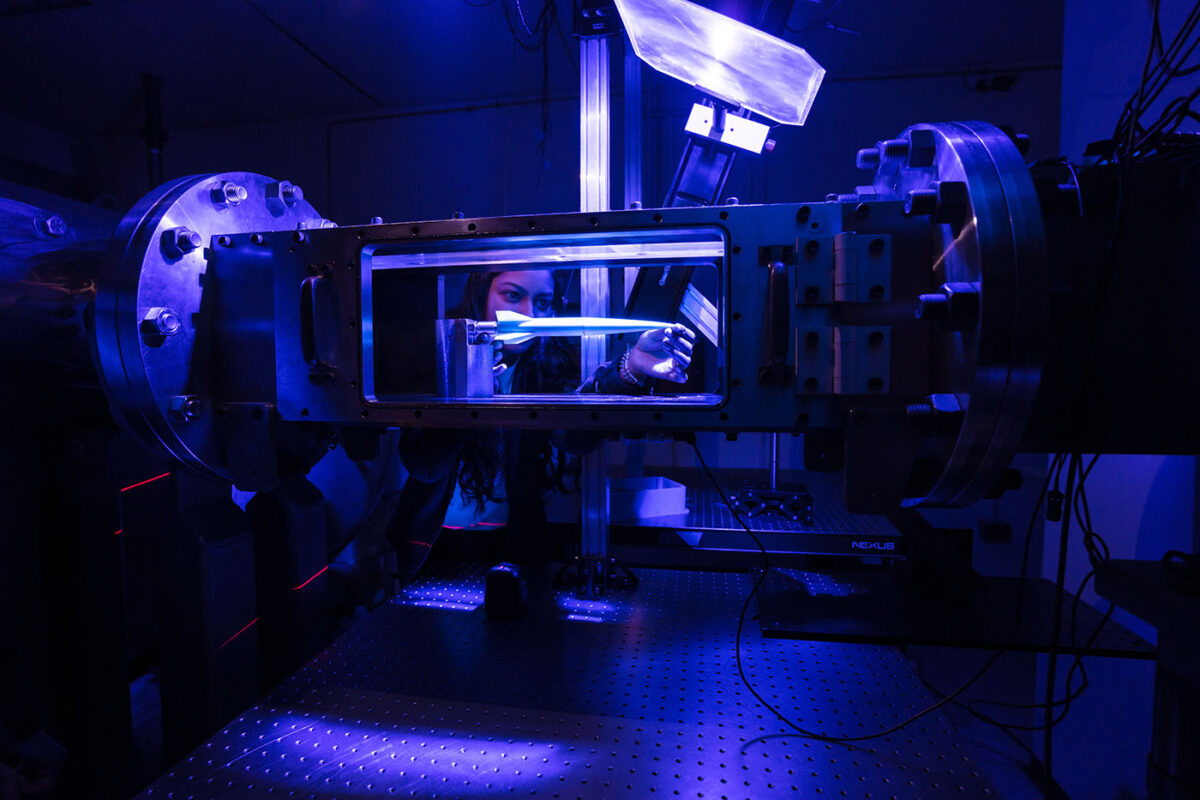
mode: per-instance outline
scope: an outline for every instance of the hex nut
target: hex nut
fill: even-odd
[[[281,212],[286,209],[294,206],[304,198],[303,190],[299,186],[287,181],[278,181],[268,185],[266,189],[266,195],[268,206],[277,211]]]
[[[936,155],[936,139],[933,131],[926,129],[911,130],[909,136],[910,146],[907,165],[911,168],[921,168],[933,166]]]
[[[198,233],[186,227],[176,227],[164,230],[161,236],[160,244],[164,255],[169,258],[176,259],[200,247],[203,243],[203,237]]]
[[[143,319],[140,326],[143,333],[148,339],[161,341],[163,338],[176,335],[182,330],[183,324],[182,320],[173,309],[162,307],[155,307],[148,310]]]
[[[39,215],[36,220],[36,225],[38,232],[45,236],[53,238],[58,238],[65,235],[68,231],[68,227],[63,219],[57,215],[51,215],[45,216]]]

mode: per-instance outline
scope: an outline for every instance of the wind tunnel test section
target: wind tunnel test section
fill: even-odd
[[[363,400],[371,407],[389,407],[433,403],[476,409],[500,406],[530,407],[616,404],[714,407],[725,399],[725,356],[721,308],[725,307],[728,237],[720,228],[543,234],[378,244],[364,248],[361,258],[362,360]],[[633,396],[574,391],[532,394],[498,392],[493,382],[493,342],[521,343],[537,336],[555,336],[577,361],[583,338],[599,343],[605,359],[615,358],[634,343],[641,332],[674,324],[686,324],[696,335],[695,356],[684,385],[658,381],[651,395]],[[522,271],[552,272],[561,311],[553,316],[530,318],[501,311],[497,321],[460,318],[468,277],[478,273],[500,274]],[[672,271],[687,273],[691,279],[680,307],[646,319],[636,319],[626,309],[638,268],[652,270],[664,286]],[[608,311],[601,317],[581,317],[582,269],[602,271]]]

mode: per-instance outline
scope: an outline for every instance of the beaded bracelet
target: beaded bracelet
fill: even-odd
[[[618,372],[619,376],[625,383],[639,387],[644,385],[644,380],[639,378],[633,374],[628,365],[629,357],[628,351],[620,357],[618,365]]]

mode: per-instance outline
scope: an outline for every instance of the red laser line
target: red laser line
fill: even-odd
[[[118,530],[114,532],[114,535],[120,535],[123,531],[123,527],[122,529],[118,529]]]
[[[230,637],[217,648],[218,650],[223,648],[251,627],[258,621],[257,616]]]
[[[121,492],[125,492],[164,478],[168,477],[172,474],[169,472],[150,478],[120,489]]]
[[[296,591],[302,589],[322,574],[328,570],[328,565],[325,566],[305,581],[297,586],[291,588],[292,591]]]

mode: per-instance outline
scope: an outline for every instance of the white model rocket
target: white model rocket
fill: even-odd
[[[574,336],[631,333],[671,327],[671,322],[595,317],[531,317],[510,310],[496,310],[495,341],[511,344],[519,344],[539,336]]]

